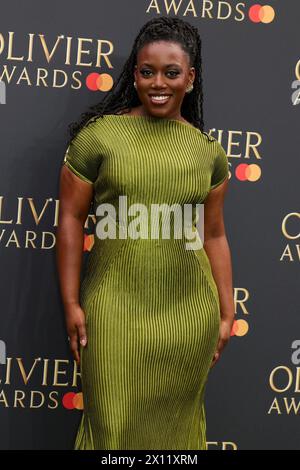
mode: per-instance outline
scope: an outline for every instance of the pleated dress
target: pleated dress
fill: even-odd
[[[80,304],[86,314],[87,347],[80,347],[80,365],[84,408],[74,447],[77,450],[121,450],[156,449],[207,450],[206,436],[205,389],[213,356],[217,346],[220,322],[220,302],[209,259],[204,248],[186,249],[186,237],[177,238],[175,229],[168,238],[160,232],[158,237],[145,236],[135,237],[123,229],[137,217],[129,216],[129,208],[147,208],[150,215],[153,204],[181,207],[203,203],[209,192],[229,177],[228,160],[224,149],[216,139],[209,141],[207,135],[191,125],[177,120],[147,116],[108,114],[86,124],[79,132],[66,150],[64,164],[81,179],[92,185],[94,190],[93,209],[96,216],[94,243],[88,257],[84,277],[80,286]],[[105,239],[97,225],[105,216],[115,224],[116,232]],[[128,221],[121,214],[120,196],[126,196]],[[148,216],[149,228],[156,223]],[[196,224],[196,217],[191,225],[194,232]],[[176,227],[171,216],[171,227]]]

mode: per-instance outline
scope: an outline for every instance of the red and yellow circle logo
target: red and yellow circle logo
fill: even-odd
[[[86,252],[90,252],[94,244],[94,234],[84,234],[83,251]]]
[[[261,175],[261,168],[256,164],[252,164],[242,163],[237,166],[235,170],[235,174],[236,178],[240,181],[247,181],[254,182],[260,179]]]
[[[109,91],[112,87],[113,83],[113,81],[112,77],[108,74],[107,73],[103,73],[99,74],[99,73],[94,72],[89,74],[86,78],[86,85],[89,90],[94,91],[100,91],[105,92]]]
[[[250,20],[255,23],[270,23],[274,20],[275,16],[275,12],[272,6],[266,5],[263,6],[259,4],[255,4],[249,8],[249,14],[248,12],[249,18]]]
[[[249,327],[247,320],[239,319],[238,320],[234,320],[234,321],[231,332],[231,336],[240,336],[238,337],[244,336],[248,333]]]
[[[76,393],[72,392],[68,392],[63,396],[62,401],[63,407],[70,410],[75,409],[82,410],[83,408],[83,397],[82,392]]]

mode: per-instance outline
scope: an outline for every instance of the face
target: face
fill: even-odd
[[[176,119],[181,118],[181,106],[188,87],[193,83],[195,76],[195,68],[189,66],[189,57],[177,42],[159,41],[146,45],[137,53],[137,63],[135,67],[134,76],[136,83],[136,90],[142,104],[140,108],[141,114]],[[158,95],[164,95],[164,97],[157,98]]]

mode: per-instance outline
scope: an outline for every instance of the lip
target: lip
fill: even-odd
[[[173,95],[165,94],[150,94],[149,96],[150,100],[153,105],[161,105],[161,106],[168,103],[170,98]],[[153,98],[156,96],[164,97],[167,99],[159,100],[155,101]]]

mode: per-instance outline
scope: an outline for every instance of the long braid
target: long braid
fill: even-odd
[[[100,103],[90,106],[88,111],[81,114],[81,121],[69,124],[70,136],[70,142],[83,127],[87,125],[106,114],[116,114],[141,104],[137,93],[133,85],[134,79],[134,69],[137,62],[137,55],[139,50],[147,44],[157,41],[166,41],[179,43],[190,59],[190,66],[195,67],[195,79],[193,83],[193,89],[191,93],[186,93],[182,103],[181,112],[182,116],[207,136],[209,141],[215,141],[204,130],[203,107],[203,85],[202,72],[201,39],[199,35],[198,30],[189,23],[178,18],[172,18],[164,16],[149,20],[140,30],[134,42],[131,53],[124,65],[121,73],[111,89],[105,96]]]

